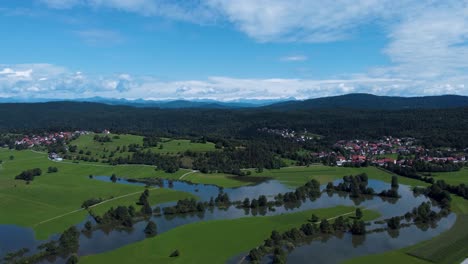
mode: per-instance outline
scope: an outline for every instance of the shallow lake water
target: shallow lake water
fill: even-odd
[[[429,199],[423,196],[415,196],[408,186],[400,185],[399,189],[400,199],[384,199],[380,197],[372,196],[359,200],[351,199],[348,195],[336,193],[331,194],[323,193],[320,198],[305,201],[299,205],[275,207],[276,211],[262,210],[250,210],[240,209],[233,206],[226,209],[215,208],[202,213],[194,214],[153,216],[152,220],[157,224],[158,233],[162,233],[179,226],[201,221],[228,219],[234,219],[244,217],[253,217],[261,215],[276,215],[314,209],[332,207],[339,205],[358,206],[378,211],[381,215],[381,219],[404,214]],[[435,236],[451,227],[457,217],[452,213],[450,216],[441,220],[435,228],[430,228],[423,231],[414,226],[401,229],[398,236],[392,237],[386,232],[369,234],[361,238],[347,234],[340,238],[333,237],[325,242],[314,241],[307,245],[299,247],[292,251],[288,258],[288,263],[306,263],[312,259],[316,263],[335,263],[348,258],[374,253],[378,253],[407,246]],[[81,234],[80,241],[79,255],[96,254],[112,250],[145,239],[144,229],[147,221],[142,221],[135,224],[131,230],[96,230],[89,234]],[[32,250],[45,241],[37,241],[31,228],[25,228],[12,225],[0,225],[0,257],[6,253],[26,247]],[[260,195],[265,195],[271,200],[274,195],[294,190],[294,188],[287,186],[276,180],[269,180],[255,185],[235,188],[224,188],[223,191],[229,195],[231,201],[256,198]],[[163,187],[194,194],[199,197],[201,201],[207,201],[212,197],[216,197],[220,191],[219,187],[213,185],[195,184],[179,181],[174,181],[170,185],[168,180],[163,180]],[[379,192],[390,188],[390,184],[375,180],[369,180],[369,186]],[[115,184],[147,185],[146,184],[119,179]],[[95,176],[92,180],[111,181],[109,176]],[[246,254],[232,257],[229,262],[236,263]],[[163,207],[174,205],[174,202],[157,205]],[[93,220],[89,217],[77,226],[81,229],[86,220]],[[55,263],[62,263],[63,259],[57,259]],[[360,245],[351,242],[361,240]],[[55,235],[50,238],[55,238],[59,235]]]

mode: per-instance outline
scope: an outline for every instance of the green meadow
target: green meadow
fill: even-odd
[[[211,142],[201,143],[191,142],[190,140],[182,139],[173,139],[163,138],[161,142],[158,147],[152,147],[151,150],[156,153],[164,154],[168,154],[170,155],[184,152],[188,150],[195,152],[200,152],[215,151],[215,144]]]
[[[458,185],[463,183],[468,185],[468,167],[463,167],[460,171],[450,172],[443,172],[431,173],[435,180],[443,180],[450,184]]]
[[[47,159],[47,155],[28,151],[13,151],[0,149],[0,158],[3,162],[0,173],[0,224],[13,224],[33,228],[37,237],[43,239],[54,233],[61,232],[70,226],[83,220],[87,214],[84,210],[70,213],[79,209],[83,201],[92,198],[110,199],[122,196],[122,198],[113,200],[96,207],[92,210],[106,211],[110,206],[135,203],[144,187],[126,185],[88,179],[90,175],[111,175],[115,173],[118,177],[161,177],[164,172],[155,171],[153,167],[147,166],[109,166],[105,165],[57,162],[53,162]],[[179,199],[192,196],[189,194],[166,189],[151,190],[150,200],[155,204]],[[23,171],[31,168],[41,168],[43,174],[37,177],[29,184],[21,180],[15,180],[14,177]],[[58,167],[58,173],[46,173],[49,166]],[[10,160],[10,156],[14,156],[14,160]],[[180,170],[179,175],[185,172]]]
[[[342,215],[353,216],[355,207],[337,206],[337,207],[305,211],[274,216],[264,216],[243,218],[231,220],[219,220],[193,223],[176,228],[157,236],[132,244],[123,247],[113,251],[96,255],[86,256],[80,259],[80,263],[111,263],[115,262],[122,263],[224,263],[230,258],[260,245],[270,235],[272,230],[284,231],[307,222],[313,213],[322,218],[332,218]],[[364,220],[372,220],[379,216],[378,212],[364,210]],[[181,256],[174,258],[168,257],[177,248]]]
[[[111,134],[107,135],[111,138],[111,142],[98,142],[94,140],[94,135],[105,136],[104,134],[90,134],[86,135],[82,135],[68,144],[77,146],[77,150],[74,155],[85,155],[88,151],[92,153],[88,156],[102,160],[104,154],[107,158],[114,151],[114,157],[126,157],[132,153],[128,151],[128,145],[132,144],[136,144],[143,146],[143,137],[141,136],[125,134]],[[202,152],[211,151],[215,151],[215,144],[211,142],[201,143],[197,143],[184,139],[178,139],[162,138],[157,147],[146,148],[153,152],[162,154],[173,155],[187,151]],[[84,154],[78,154],[81,150]],[[123,150],[125,145],[126,151]]]

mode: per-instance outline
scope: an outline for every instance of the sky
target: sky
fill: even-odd
[[[396,96],[418,96],[448,94],[468,95],[468,0],[427,1],[423,0],[346,0],[324,1],[302,0],[15,0],[0,0],[0,97],[69,99],[95,97],[162,100],[171,99],[211,99],[223,101],[246,99],[302,99],[353,93],[367,93]]]

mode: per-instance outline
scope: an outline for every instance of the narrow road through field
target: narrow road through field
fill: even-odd
[[[194,173],[199,172],[198,170],[194,170],[189,172],[188,172],[184,174],[180,177],[179,176],[179,180],[183,179],[184,177]]]

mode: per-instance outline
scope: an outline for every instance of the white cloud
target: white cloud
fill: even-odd
[[[289,61],[293,62],[304,61],[308,60],[308,57],[303,55],[292,55],[290,56],[286,56],[279,59],[282,61]]]
[[[62,67],[46,64],[29,64],[25,65],[0,65],[0,95],[12,97],[20,95],[27,97],[66,98],[75,98],[97,96],[133,99],[137,98],[152,99],[213,99],[222,101],[240,99],[263,99],[295,97],[301,99],[334,95],[357,92],[363,92],[381,95],[399,95],[408,96],[442,94],[461,94],[468,95],[468,77],[447,79],[437,82],[418,79],[410,79],[371,77],[364,75],[353,75],[346,78],[321,80],[273,78],[266,79],[250,78],[234,78],[223,76],[216,76],[198,80],[162,81],[152,76],[133,76],[127,73],[99,76],[69,70]]]
[[[155,97],[194,96],[233,97],[237,94],[241,97],[272,96],[290,96],[307,97],[357,91],[396,95],[417,95],[450,93],[467,94],[468,50],[468,0],[433,1],[429,0],[358,0],[354,1],[340,0],[326,2],[309,0],[235,0],[193,0],[181,1],[159,0],[42,0],[52,8],[70,8],[74,6],[84,6],[97,10],[105,8],[151,16],[156,16],[198,23],[206,22],[228,24],[255,40],[262,42],[323,42],[344,41],[349,38],[359,37],[361,30],[369,26],[380,30],[388,37],[388,42],[382,51],[392,62],[390,66],[370,68],[369,72],[361,73],[367,81],[355,76],[347,79],[332,81],[303,80],[295,79],[233,79],[225,77],[215,77],[203,80],[176,82],[161,82],[153,78],[142,79],[120,80],[130,89],[119,89],[131,96],[140,97],[148,93]],[[101,41],[104,32],[81,33],[91,43]],[[298,55],[280,58],[285,61],[299,61],[305,58]],[[8,75],[12,79],[27,78],[29,72],[24,72],[24,77]],[[20,72],[28,69],[13,69]],[[107,86],[117,88],[117,84]],[[107,37],[113,38],[112,32]]]

